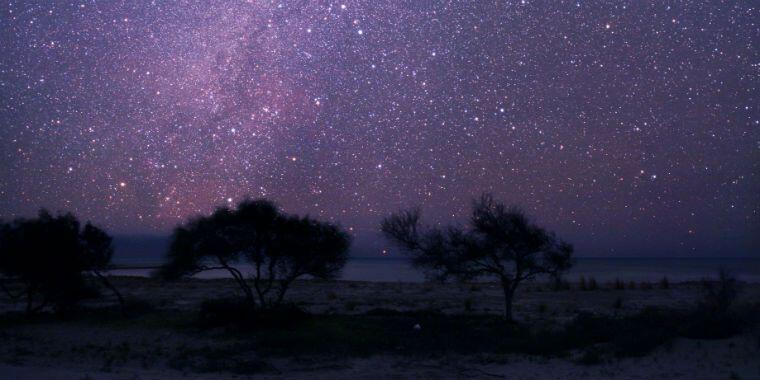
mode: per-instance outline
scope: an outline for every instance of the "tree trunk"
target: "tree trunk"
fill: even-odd
[[[238,270],[227,263],[221,256],[217,255],[217,258],[221,266],[229,272],[233,277],[243,292],[247,301],[251,304],[251,306],[255,309],[257,306],[254,296],[253,291],[250,286],[246,281],[242,273]]]
[[[254,297],[253,291],[246,281],[243,275],[237,270],[231,267],[227,266],[228,271],[232,274],[234,278],[243,292],[247,301],[250,303],[253,308],[257,308],[257,304]]]
[[[287,290],[291,283],[295,278],[290,278],[282,280],[281,284],[276,301],[276,306],[280,305],[282,302],[284,298],[284,296]]]
[[[124,300],[121,294],[115,286],[113,286],[106,276],[105,276],[98,271],[94,271],[94,272],[104,285],[115,294],[118,300],[122,313],[122,314],[126,314],[126,312]]]
[[[504,313],[505,319],[509,322],[514,322],[512,308],[513,310],[513,299],[516,286],[513,286],[509,284],[503,283],[502,285],[504,293],[505,307],[505,315]]]

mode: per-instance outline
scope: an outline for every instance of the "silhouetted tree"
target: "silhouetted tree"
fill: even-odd
[[[327,279],[336,277],[345,264],[351,237],[338,226],[309,218],[283,214],[271,200],[243,200],[235,210],[221,207],[209,216],[197,217],[176,228],[172,234],[167,263],[157,272],[161,276],[169,279],[192,275],[203,271],[219,269],[228,271],[252,306],[270,307],[281,303],[288,288],[295,279],[305,276]],[[235,266],[241,263],[252,264],[252,272],[248,278]],[[248,279],[252,280],[253,286],[249,284]]]
[[[505,319],[512,321],[512,307],[515,291],[522,282],[541,274],[556,275],[571,267],[572,246],[558,239],[551,233],[536,225],[519,209],[494,201],[491,195],[485,194],[473,203],[473,209],[468,228],[451,226],[444,228],[420,228],[420,210],[416,209],[395,214],[383,220],[381,229],[386,236],[400,245],[411,257],[415,266],[425,271],[429,277],[445,280],[450,276],[462,281],[483,277],[498,280],[502,287],[505,303]]]
[[[80,234],[80,238],[83,244],[85,263],[85,268],[95,275],[103,284],[107,288],[116,296],[123,313],[125,310],[124,298],[115,286],[109,281],[108,277],[104,275],[102,271],[106,269],[110,263],[113,255],[112,237],[108,235],[105,231],[87,222]]]
[[[53,305],[59,312],[72,306],[82,299],[92,294],[92,289],[87,283],[88,274],[93,274],[111,290],[115,293],[123,306],[121,295],[102,273],[109,263],[113,252],[110,236],[88,222],[82,230],[76,216],[69,213],[54,216],[45,210],[41,210],[37,218],[29,219],[20,218],[8,223],[2,223],[0,230],[0,272],[4,278],[22,284],[21,291],[16,293],[3,283],[2,290],[14,300],[25,298],[27,312],[32,313],[40,310],[49,305]]]
[[[544,252],[546,264],[547,273],[552,280],[554,290],[561,290],[565,286],[563,283],[563,275],[575,264],[572,255],[574,250],[572,245],[562,241]]]

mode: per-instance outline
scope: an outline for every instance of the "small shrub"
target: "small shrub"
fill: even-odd
[[[635,289],[636,289],[636,283],[633,281],[629,281],[628,286],[628,288],[632,290]]]
[[[299,325],[311,318],[310,314],[297,306],[293,304],[285,303],[272,308],[264,309],[259,309],[254,315],[254,323],[256,328],[273,328],[277,329],[282,328],[288,328]]]
[[[233,299],[223,298],[203,301],[200,308],[199,321],[202,326],[209,327],[232,325],[242,326],[251,323],[254,318],[255,309],[248,302],[242,302],[238,299]]]
[[[625,288],[625,283],[618,278],[616,278],[613,284],[613,288],[616,290],[624,290]]]
[[[291,326],[301,322],[308,318],[308,314],[296,306],[291,304],[282,304],[275,307],[264,309],[252,307],[249,303],[241,299],[233,298],[229,299],[205,300],[201,305],[199,320],[200,325],[206,327],[218,327],[222,326],[244,328],[256,328],[271,327],[278,328]]]
[[[673,314],[662,312],[656,309],[648,308],[635,315],[617,318],[586,313],[579,314],[566,328],[566,343],[576,346],[583,346],[601,343],[611,344],[611,351],[617,357],[631,357],[642,356],[664,343],[677,336],[677,318],[673,318]]]
[[[134,316],[144,314],[155,310],[155,306],[150,302],[146,300],[138,298],[132,297],[126,297],[124,300],[123,309],[123,313],[129,316]]]
[[[649,282],[642,281],[639,286],[641,290],[649,290],[653,289],[653,285]]]
[[[585,291],[588,289],[586,280],[585,276],[581,276],[579,280],[579,290]]]
[[[668,289],[670,288],[670,284],[668,278],[666,277],[664,277],[660,280],[659,285],[660,289]]]
[[[695,339],[722,339],[731,337],[742,331],[745,323],[739,317],[734,314],[728,313],[714,313],[704,309],[697,309],[691,314],[683,324],[681,328],[682,335],[688,338]]]
[[[717,281],[702,280],[703,297],[700,303],[701,308],[713,313],[726,313],[734,302],[739,292],[739,285],[736,279],[721,268]]]
[[[598,288],[598,284],[595,278],[591,276],[588,282],[588,290],[597,290]]]
[[[739,288],[736,279],[723,270],[720,270],[718,279],[714,281],[702,280],[703,297],[688,322],[684,327],[684,335],[691,338],[704,339],[721,339],[735,335],[743,329],[744,325],[754,323],[755,310],[750,310],[747,318],[742,318],[736,313],[731,311],[731,307],[739,292]]]

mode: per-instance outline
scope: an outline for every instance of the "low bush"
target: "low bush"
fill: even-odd
[[[740,290],[740,285],[736,279],[725,271],[720,269],[717,280],[711,281],[706,279],[702,280],[703,297],[699,305],[705,312],[712,313],[726,313],[734,302]]]
[[[255,309],[249,304],[236,299],[227,298],[222,299],[206,300],[201,303],[199,318],[199,322],[202,326],[207,327],[227,326],[231,325],[238,326],[242,326],[251,323],[254,317]]]
[[[742,331],[746,321],[734,313],[713,313],[702,310],[697,310],[687,319],[681,328],[681,332],[684,337],[695,339],[724,339],[735,335]]]
[[[637,315],[619,318],[582,313],[566,326],[565,337],[570,346],[582,347],[594,344],[606,343],[611,345],[613,354],[619,357],[642,356],[661,344],[676,336],[670,321],[657,311],[647,310]]]
[[[246,329],[279,328],[289,327],[308,319],[309,314],[294,305],[284,304],[271,308],[264,309],[252,307],[249,303],[237,298],[221,299],[204,301],[201,305],[199,317],[199,324],[204,327],[229,327]]]
[[[317,316],[286,329],[258,329],[253,336],[258,352],[273,355],[327,354],[353,356],[367,356],[388,353],[410,355],[480,354],[484,353],[499,354],[516,353],[545,356],[564,356],[575,350],[588,353],[580,361],[590,365],[603,360],[597,349],[604,348],[605,357],[635,357],[642,356],[678,337],[723,338],[739,331],[735,329],[708,329],[709,334],[694,335],[694,331],[702,322],[698,314],[662,309],[648,308],[639,313],[625,316],[611,316],[582,313],[564,326],[545,329],[522,324],[509,324],[492,315],[448,315],[432,310],[399,311],[386,309],[374,309],[359,315],[341,315]],[[737,320],[712,320],[719,326],[744,326]]]

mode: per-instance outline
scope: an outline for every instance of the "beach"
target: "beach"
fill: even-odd
[[[243,336],[218,327],[201,329],[195,322],[202,300],[239,297],[235,283],[226,279],[192,279],[170,282],[140,277],[113,277],[114,283],[135,306],[137,316],[119,317],[114,311],[114,300],[107,296],[84,303],[87,311],[82,315],[62,319],[48,315],[26,319],[17,314],[21,307],[3,299],[0,307],[3,317],[0,332],[4,343],[0,349],[0,372],[3,378],[25,379],[48,378],[70,379],[247,378],[441,378],[446,377],[532,379],[554,378],[583,379],[601,378],[642,379],[671,378],[675,379],[760,378],[760,333],[756,326],[732,338],[712,340],[678,338],[643,356],[584,363],[580,351],[559,355],[499,354],[484,352],[422,352],[411,354],[403,348],[343,354],[312,352],[302,346],[294,353],[266,349],[261,351]],[[427,325],[414,322],[418,311],[425,310],[449,316],[499,316],[504,308],[499,286],[491,283],[453,284],[336,281],[297,281],[288,293],[287,300],[318,318],[360,318],[392,312],[407,313],[398,329],[409,329],[402,334],[426,333]],[[666,288],[659,283],[635,282],[618,289],[613,283],[599,282],[594,289],[581,290],[574,282],[569,290],[554,291],[545,282],[526,283],[518,293],[515,303],[515,318],[526,326],[559,326],[583,312],[619,317],[649,308],[666,308],[670,310],[690,310],[699,301],[701,289],[699,282],[669,283]],[[760,283],[744,283],[735,305],[740,308],[760,305]],[[350,324],[340,331],[351,335]]]

